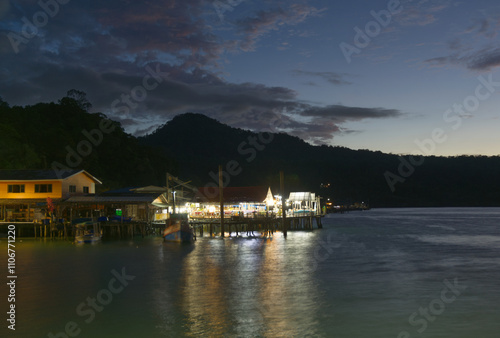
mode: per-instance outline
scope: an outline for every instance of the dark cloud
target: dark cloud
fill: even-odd
[[[475,18],[471,20],[472,22],[470,26],[465,30],[465,33],[469,34],[473,33],[477,36],[483,36],[490,39],[496,37],[498,32],[499,20],[498,16],[490,14],[488,16],[484,15],[483,17],[479,18]]]
[[[483,50],[471,55],[467,59],[467,68],[474,70],[489,70],[496,67],[500,66],[500,48],[491,48],[493,49]]]
[[[455,38],[448,42],[448,47],[451,48],[449,49],[454,51],[461,50],[463,47],[462,40],[459,38]]]
[[[426,60],[425,63],[432,66],[438,66],[459,65],[475,71],[491,71],[492,69],[500,66],[500,48],[491,47],[466,53],[455,53],[448,56],[438,57]]]
[[[442,66],[447,65],[451,63],[457,63],[453,60],[455,60],[455,57],[447,56],[443,56],[445,57],[437,57],[425,60],[425,63],[432,66]]]
[[[427,65],[439,67],[453,65],[464,67],[470,70],[479,71],[489,71],[496,67],[500,66],[500,48],[498,48],[498,43],[495,39],[500,25],[500,15],[493,13],[488,13],[488,15],[484,14],[478,18],[472,18],[468,27],[447,44],[451,54],[424,60]]]
[[[336,134],[340,134],[342,130],[337,124],[332,121],[327,121],[322,123],[316,122],[305,123],[296,121],[287,125],[288,129],[285,128],[285,131],[292,135],[308,141],[313,144],[317,145],[328,144]]]
[[[280,7],[273,9],[260,11],[254,16],[237,21],[237,26],[244,36],[239,45],[243,51],[251,51],[255,50],[257,41],[264,35],[274,30],[278,30],[280,25],[296,25],[313,16],[319,15],[324,10],[318,10],[317,8],[299,4],[288,4],[285,8]]]
[[[299,70],[294,70],[292,73],[299,76],[303,76],[318,77],[332,84],[337,85],[345,85],[352,84],[352,83],[344,79],[349,75],[344,73],[327,72],[327,71],[323,72],[319,72]]]
[[[342,127],[343,123],[351,121],[358,121],[366,119],[396,118],[405,115],[398,110],[379,108],[373,108],[351,107],[339,105],[332,105],[324,107],[319,107],[302,104],[294,114],[288,116],[292,117],[282,124],[282,128],[291,135],[297,136],[314,144],[329,144],[335,135],[349,133],[353,132]]]
[[[308,109],[305,109],[299,114],[303,116],[313,117],[324,121],[329,120],[333,120],[339,122],[344,122],[348,120],[352,121],[370,118],[381,118],[398,117],[402,115],[401,111],[393,109],[375,108],[351,107],[339,105],[331,105],[324,107],[312,107]]]
[[[437,14],[442,11],[449,8],[454,3],[450,0],[421,0],[417,2],[410,0],[401,1],[403,10],[395,16],[395,20],[402,26],[425,26],[433,23],[437,21]]]
[[[223,79],[220,63],[227,51],[247,51],[256,49],[258,41],[266,34],[292,26],[298,35],[298,25],[323,11],[307,5],[304,0],[299,4],[292,2],[266,2],[271,8],[249,14],[244,18],[228,23],[240,40],[229,38],[217,30],[226,24],[217,26],[207,20],[216,19],[212,2],[201,0],[163,0],[140,2],[112,0],[104,2],[94,1],[71,1],[59,7],[59,11],[35,35],[19,45],[19,52],[15,53],[7,36],[8,33],[22,34],[22,17],[32,18],[41,9],[35,0],[19,0],[6,7],[0,7],[0,50],[2,61],[0,68],[0,95],[12,105],[24,105],[59,100],[72,88],[85,91],[89,100],[93,105],[93,112],[102,112],[121,123],[126,130],[137,135],[147,134],[179,113],[196,112],[206,114],[232,126],[255,130],[286,131],[313,143],[327,143],[334,135],[342,132],[341,123],[368,118],[391,118],[400,116],[390,110],[354,108],[336,106],[319,107],[301,102],[296,92],[290,88],[252,83],[233,83]],[[317,77],[336,85],[349,84],[346,73],[296,71],[296,75]],[[157,85],[144,90],[144,80],[146,76],[152,85],[151,69],[161,73]]]

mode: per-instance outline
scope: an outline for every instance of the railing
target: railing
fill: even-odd
[[[282,218],[281,212],[277,213],[271,212],[260,211],[258,212],[241,212],[237,213],[233,212],[225,212],[224,219],[238,220],[243,219],[268,218]],[[322,212],[318,212],[311,210],[287,210],[286,217],[304,217],[319,216],[323,216]],[[212,213],[196,212],[198,213],[190,213],[189,218],[193,220],[202,219],[220,219],[220,213],[216,212]]]

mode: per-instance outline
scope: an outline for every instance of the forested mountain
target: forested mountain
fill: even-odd
[[[367,202],[374,206],[500,206],[500,157],[473,156],[443,157],[430,156],[423,158],[394,155],[365,150],[353,150],[343,147],[313,146],[296,137],[283,134],[258,134],[248,131],[229,127],[203,115],[197,114],[184,114],[176,117],[150,135],[141,138],[141,142],[149,145],[162,147],[165,155],[178,161],[180,171],[185,178],[194,180],[199,186],[215,182],[218,164],[222,164],[231,186],[260,185],[269,185],[277,191],[279,187],[279,171],[284,169],[288,190],[313,190],[326,198],[331,198],[338,203]]]
[[[269,185],[278,193],[280,169],[285,172],[287,191],[313,191],[337,203],[366,202],[374,207],[389,206],[500,206],[500,157],[473,156],[413,158],[365,150],[353,150],[343,147],[313,146],[296,137],[283,134],[259,134],[249,131],[230,127],[203,115],[189,113],[177,116],[151,134],[138,139],[126,133],[119,123],[110,121],[103,114],[86,112],[90,105],[83,96],[70,95],[55,103],[42,103],[31,106],[11,107],[0,99],[0,169],[52,169],[83,168],[104,182],[102,190],[119,187],[142,185],[164,185],[166,171],[199,186],[216,183],[219,163],[223,166],[225,183],[231,186]]]

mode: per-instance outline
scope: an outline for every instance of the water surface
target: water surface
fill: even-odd
[[[46,337],[68,329],[80,337],[176,337],[180,336],[271,337],[498,337],[500,330],[500,208],[474,208],[466,209],[381,209],[326,216],[323,230],[289,232],[287,240],[278,232],[271,238],[201,238],[193,245],[166,244],[159,238],[107,241],[97,245],[76,246],[64,241],[17,239],[16,337]],[[6,255],[0,261],[0,271],[7,271]],[[6,299],[7,291],[3,282],[0,290],[2,299]],[[0,247],[6,254],[6,240],[2,238]],[[10,333],[3,324],[0,334]],[[121,284],[117,275],[128,276]],[[448,286],[456,285],[455,294]],[[7,301],[3,307],[7,312]]]

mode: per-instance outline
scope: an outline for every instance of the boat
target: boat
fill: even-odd
[[[83,221],[79,223],[75,224],[76,231],[75,236],[75,242],[78,244],[93,244],[101,241],[102,237],[102,233],[101,228],[99,222],[95,222],[90,220],[91,221]]]
[[[174,214],[169,217],[166,221],[166,226],[163,232],[164,241],[173,242],[177,242],[190,243],[195,240],[195,235],[193,229],[189,225],[187,214]]]

